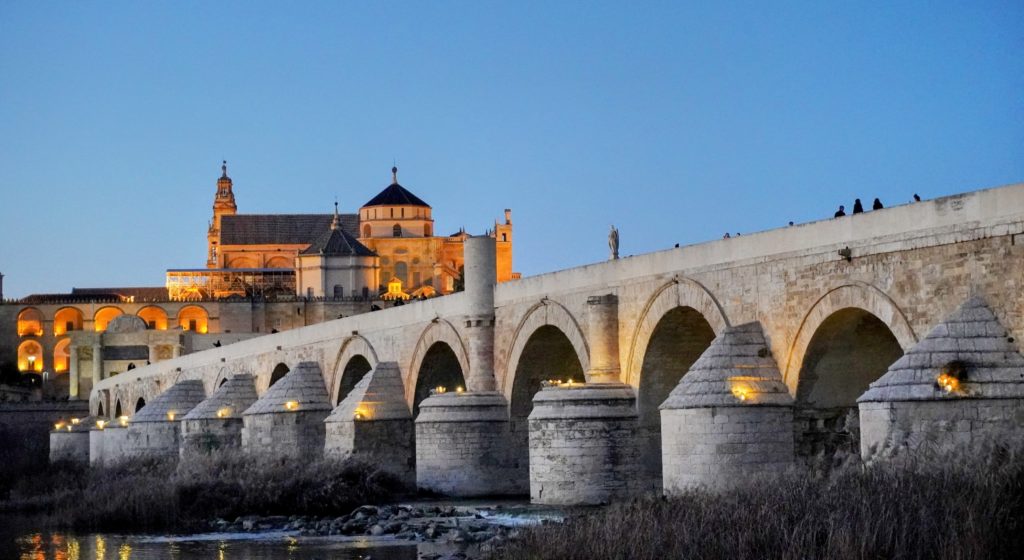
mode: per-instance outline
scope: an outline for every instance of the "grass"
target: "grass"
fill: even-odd
[[[360,505],[391,500],[402,492],[401,485],[393,476],[372,466],[354,461],[283,459],[271,459],[241,455],[211,457],[182,463],[151,459],[139,459],[101,468],[89,468],[66,463],[53,465],[19,481],[12,487],[8,499],[0,503],[0,511],[42,515],[55,525],[79,529],[156,530],[205,528],[207,522],[217,517],[231,519],[246,515],[344,515]]]
[[[757,479],[732,490],[716,494],[698,489],[670,499],[644,498],[579,515],[562,524],[549,524],[523,530],[518,538],[490,555],[490,560],[597,559],[785,559],[938,559],[1016,558],[1024,548],[1024,446],[1007,447],[988,444],[983,448],[910,460],[896,459],[864,466],[855,461],[830,471],[810,469]]]

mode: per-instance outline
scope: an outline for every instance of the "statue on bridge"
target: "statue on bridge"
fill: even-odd
[[[610,251],[610,255],[609,260],[614,260],[619,258],[619,233],[615,226],[611,224],[608,236],[608,243]]]

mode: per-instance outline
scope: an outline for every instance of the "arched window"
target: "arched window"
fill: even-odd
[[[137,314],[147,325],[147,329],[154,330],[166,330],[168,321],[167,314],[162,308],[155,306],[148,306],[139,310]]]
[[[62,373],[68,371],[70,368],[70,338],[64,338],[58,342],[54,348],[53,364],[53,368],[56,373]]]
[[[82,330],[84,318],[81,311],[75,308],[69,307],[60,309],[55,315],[53,327],[54,335],[59,336],[72,331]]]
[[[393,237],[400,237],[402,236],[402,232],[401,227],[398,223],[393,226]]]
[[[94,328],[96,332],[101,332],[105,331],[109,322],[113,319],[122,314],[121,310],[115,307],[104,307],[97,311],[94,316]]]
[[[194,306],[187,306],[181,309],[178,315],[178,323],[182,330],[192,331],[201,334],[206,334],[208,331],[208,315],[204,308]]]
[[[369,224],[365,224],[363,228],[363,238],[367,238],[371,237],[371,228]]]
[[[19,313],[17,320],[17,328],[19,336],[42,336],[43,332],[43,315],[38,309],[32,308],[26,308]]]
[[[22,372],[33,372],[38,373],[43,371],[44,363],[44,358],[41,345],[31,339],[18,346],[18,369]]]

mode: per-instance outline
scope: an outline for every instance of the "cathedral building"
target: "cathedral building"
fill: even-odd
[[[252,295],[252,289],[260,293],[290,291],[301,297],[371,299],[378,295],[394,295],[396,284],[402,297],[442,295],[455,291],[463,264],[463,245],[467,235],[463,230],[447,236],[436,236],[432,207],[398,182],[398,168],[392,168],[392,182],[353,214],[307,214],[239,214],[231,181],[225,161],[217,186],[208,236],[207,270],[168,270],[168,286],[173,296],[185,299],[197,295],[216,298]],[[490,234],[495,240],[497,252],[497,275],[499,283],[518,277],[512,270],[512,235],[511,210],[505,209],[503,222],[496,222]]]

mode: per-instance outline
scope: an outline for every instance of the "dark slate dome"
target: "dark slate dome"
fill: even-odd
[[[393,179],[392,184],[387,187],[365,204],[363,207],[388,205],[389,206],[417,206],[430,208],[431,206],[402,186],[397,181],[397,167],[392,167]]]
[[[374,252],[358,241],[355,237],[341,229],[329,229],[322,234],[307,248],[299,254],[306,255],[349,256],[377,256]]]

